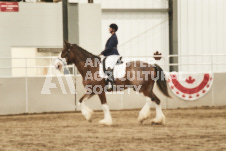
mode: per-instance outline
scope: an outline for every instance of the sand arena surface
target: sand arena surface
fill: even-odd
[[[226,107],[221,107],[217,108],[209,108],[187,109],[163,110],[166,117],[166,125],[151,125],[149,120],[145,121],[143,125],[138,125],[137,120],[139,110],[121,111],[112,111],[114,125],[110,127],[102,126],[97,123],[103,118],[103,112],[95,112],[92,124],[88,122],[84,119],[81,113],[67,113],[43,114],[8,116],[0,116],[0,151],[8,150],[17,151],[17,150],[28,151],[44,150],[61,151],[99,150],[154,150],[161,151],[170,150],[174,151],[195,150],[206,150],[211,151],[215,150],[220,151],[226,150]],[[154,110],[152,110],[152,117],[156,116]]]

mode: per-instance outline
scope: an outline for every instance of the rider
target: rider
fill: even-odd
[[[109,27],[109,32],[110,32],[112,36],[108,39],[105,46],[105,50],[102,51],[100,55],[105,55],[103,56],[107,57],[111,55],[115,55],[119,56],[118,50],[117,49],[118,41],[116,33],[118,29],[118,26],[115,24],[111,24]],[[110,68],[109,68],[105,71],[107,71],[108,78],[107,82],[108,86],[108,89],[111,89],[113,85],[114,80],[113,76],[113,66],[114,66],[116,62],[112,64],[112,69]]]
[[[117,36],[115,32],[118,30],[118,26],[116,24],[112,24],[108,27],[110,27],[109,30],[109,31],[112,35],[107,41],[107,42],[105,46],[105,50],[101,52],[101,55],[107,56],[114,55],[119,55],[117,48],[118,42]]]

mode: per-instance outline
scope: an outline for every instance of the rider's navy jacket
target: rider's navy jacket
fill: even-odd
[[[108,40],[105,46],[105,50],[100,53],[104,55],[104,56],[115,55],[119,55],[117,48],[118,40],[116,34],[113,34]]]

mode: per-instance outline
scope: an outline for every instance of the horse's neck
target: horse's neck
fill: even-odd
[[[85,77],[88,70],[89,72],[90,70],[90,68],[86,67],[85,66],[87,62],[87,59],[90,58],[91,58],[91,59],[94,65],[95,59],[94,61],[95,57],[94,59],[95,56],[90,54],[86,54],[87,52],[82,53],[81,51],[76,51],[75,54],[76,58],[74,63],[77,68],[79,72],[82,76],[83,77]]]
[[[78,70],[81,75],[83,76],[86,71],[84,71],[84,67],[86,60],[86,58],[85,57],[81,57],[81,56],[77,54],[76,55],[75,54],[76,58],[74,63]]]

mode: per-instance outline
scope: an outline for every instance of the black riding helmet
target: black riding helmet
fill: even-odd
[[[111,24],[109,27],[115,30],[115,33],[118,29],[118,26],[115,24]]]

